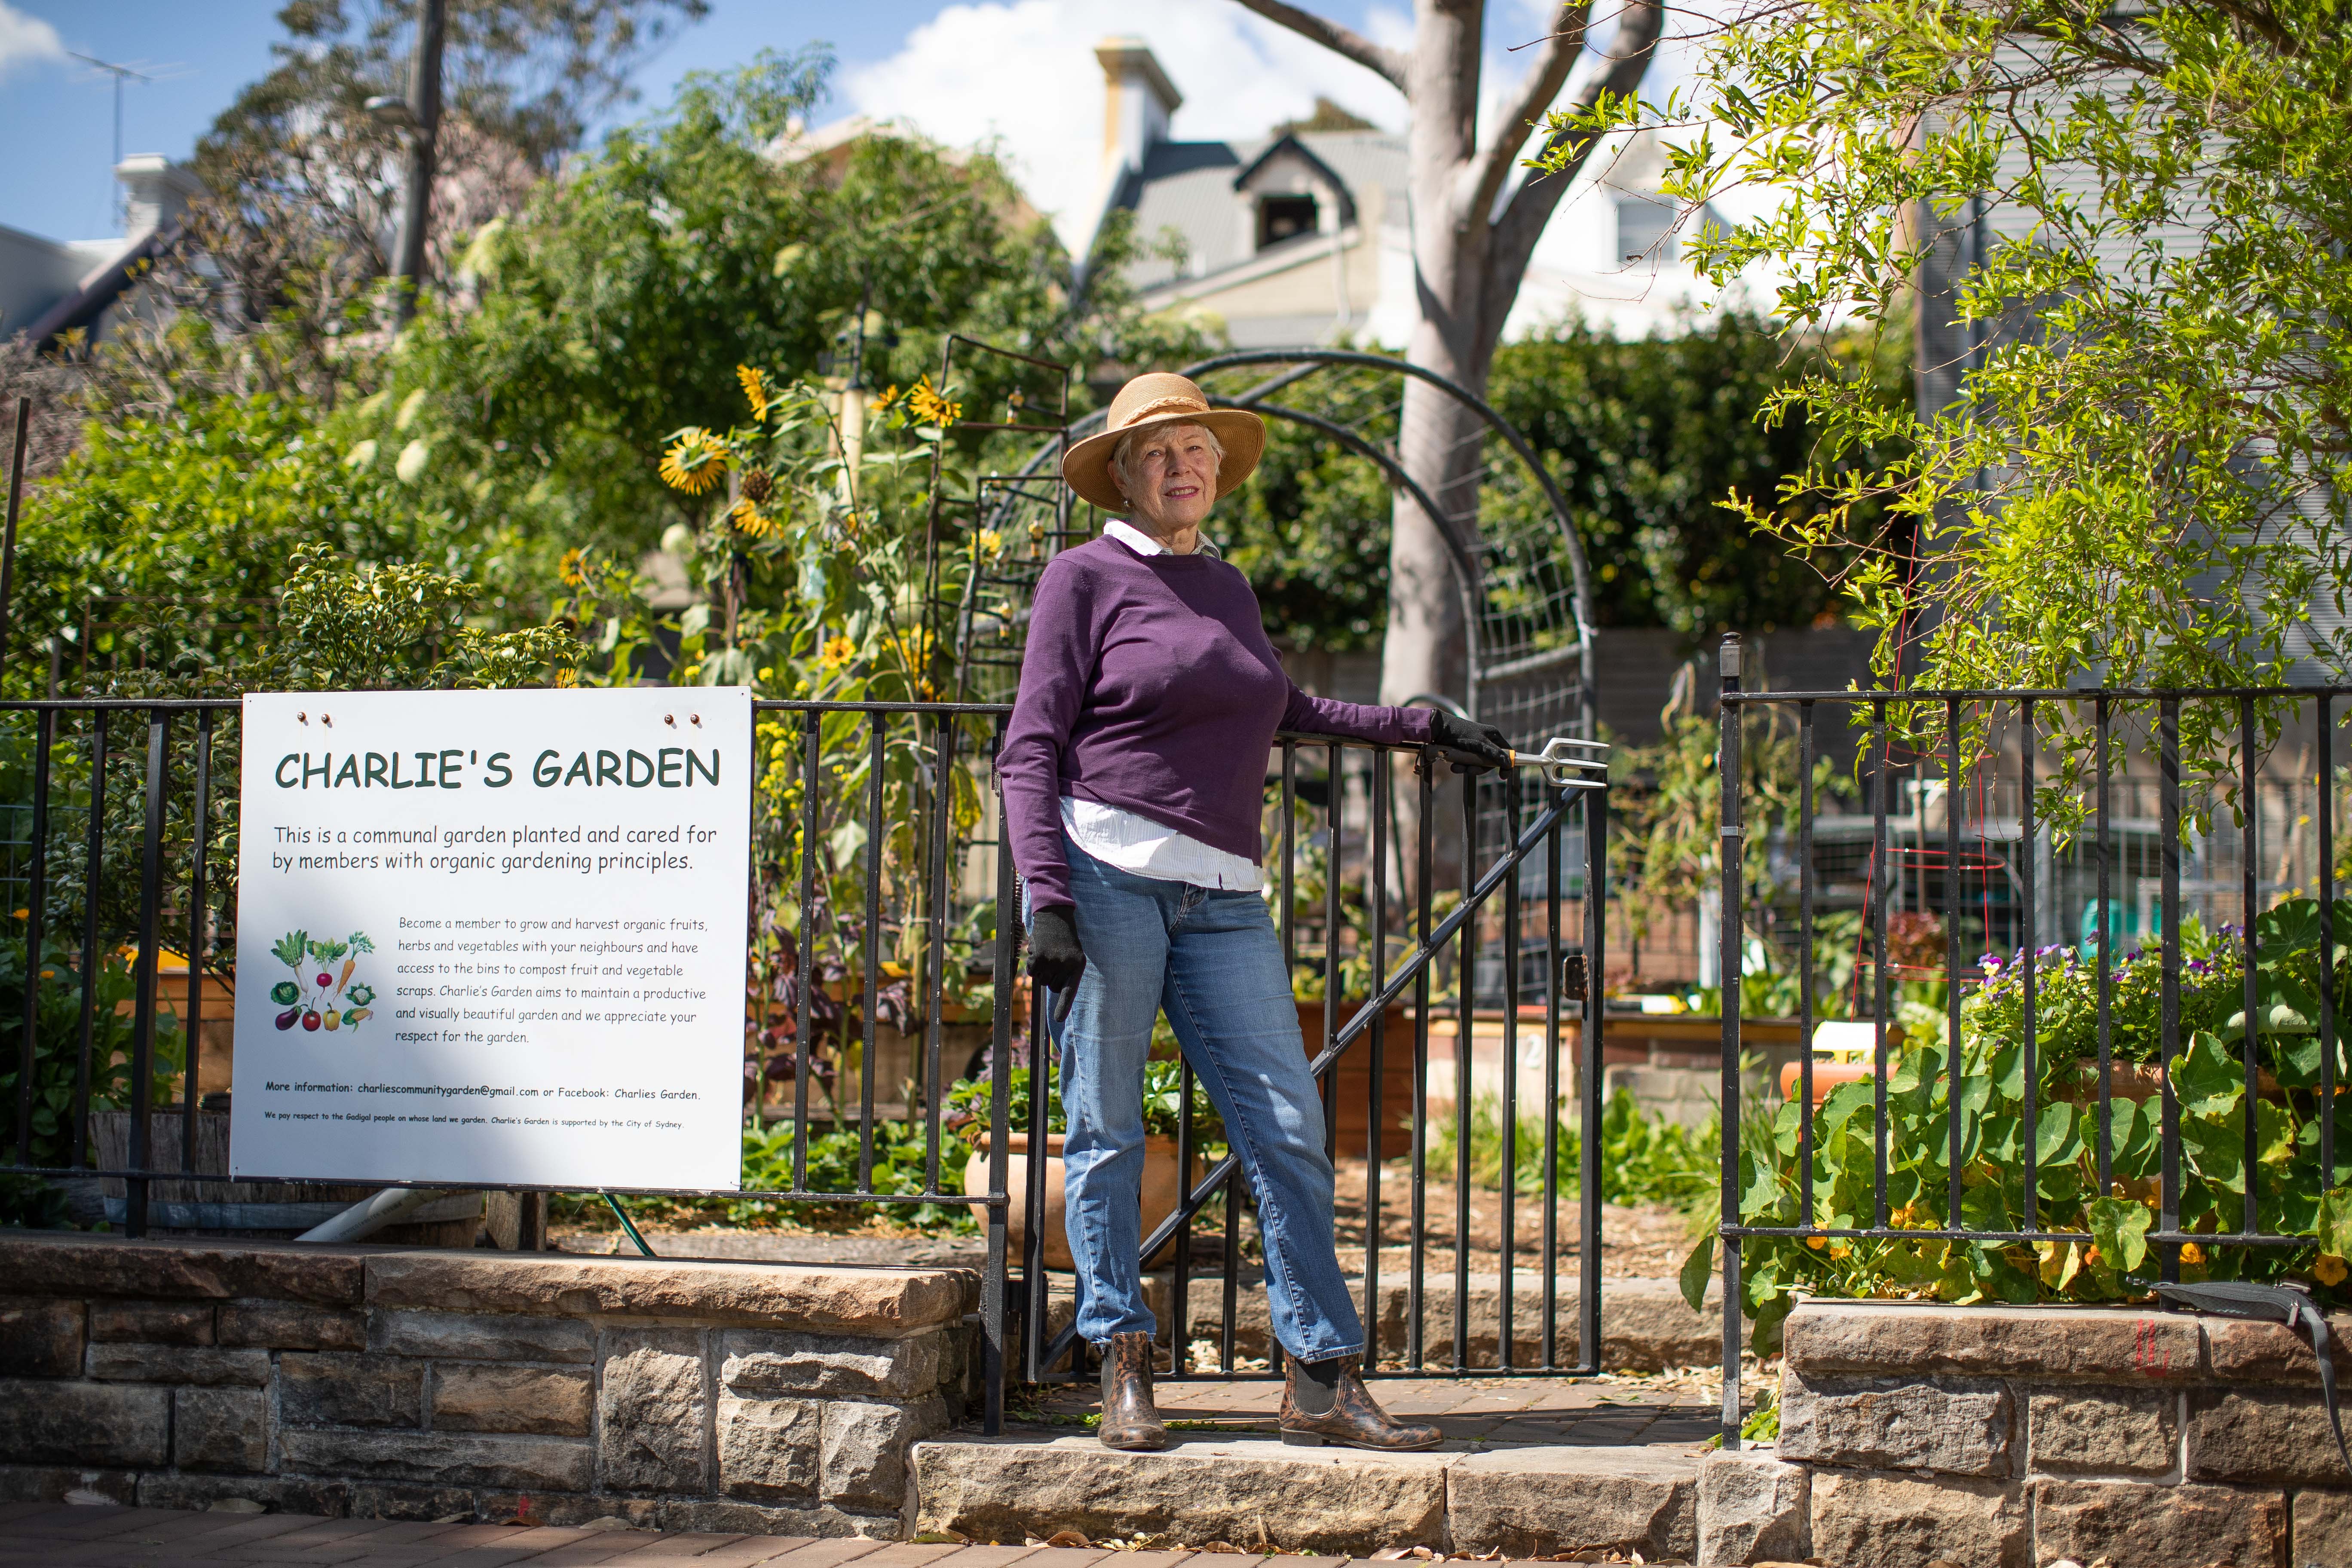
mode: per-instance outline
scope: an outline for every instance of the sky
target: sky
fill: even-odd
[[[992,142],[1013,167],[1038,206],[1060,218],[1066,237],[1082,235],[1098,176],[1102,79],[1090,50],[1105,35],[1139,32],[1155,49],[1187,100],[1173,126],[1179,138],[1245,137],[1308,109],[1318,93],[1387,128],[1402,128],[1403,102],[1383,81],[1222,0],[1172,0],[1141,10],[1129,0],[712,0],[708,18],[681,31],[635,72],[638,100],[614,116],[631,119],[657,110],[688,70],[728,68],[764,47],[826,41],[839,58],[834,95],[818,121],[856,113],[900,121],[952,145]],[[57,238],[93,237],[116,232],[112,79],[74,53],[130,66],[154,79],[121,87],[122,151],[183,156],[241,86],[269,68],[279,0],[0,0],[0,224]],[[1506,52],[1540,31],[1536,0],[1495,0],[1489,28],[1490,87],[1510,79],[1528,57]],[[1322,0],[1322,12],[1392,44],[1409,37],[1409,9],[1399,0]]]

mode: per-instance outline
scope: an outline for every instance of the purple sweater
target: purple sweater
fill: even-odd
[[[1289,680],[1264,631],[1255,595],[1239,569],[1206,554],[1143,556],[1103,536],[1065,552],[1046,566],[1037,584],[1014,713],[999,757],[1014,862],[1037,909],[1071,905],[1058,801],[1065,795],[1123,809],[1253,861],[1262,858],[1261,814],[1267,758],[1277,729],[1412,744],[1429,740],[1429,711],[1346,703],[1306,695]]]

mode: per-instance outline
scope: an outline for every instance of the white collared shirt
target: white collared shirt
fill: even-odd
[[[1059,802],[1063,824],[1074,844],[1096,858],[1134,875],[1223,890],[1259,891],[1265,886],[1263,868],[1247,858],[1214,847],[1139,815],[1065,795]],[[1142,557],[1171,553],[1166,545],[1120,519],[1106,522],[1104,533]],[[1216,547],[1205,539],[1199,541],[1195,552],[1218,557]]]

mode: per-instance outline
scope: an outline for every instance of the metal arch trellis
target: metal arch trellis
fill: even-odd
[[[1182,367],[1218,406],[1246,408],[1312,432],[1378,468],[1391,489],[1408,496],[1438,523],[1463,603],[1466,643],[1461,707],[1528,742],[1565,729],[1590,740],[1597,731],[1597,672],[1590,572],[1564,498],[1522,433],[1482,397],[1444,376],[1398,359],[1353,350],[1295,347],[1234,351]],[[1062,548],[1085,537],[1057,477],[1059,456],[1068,444],[1101,427],[1099,410],[1071,422],[1065,434],[1041,445],[1015,472],[982,478],[973,513],[1003,541],[996,566],[971,574],[958,606],[957,647],[969,696],[1005,697],[1017,672],[1029,592],[1045,563]],[[1489,448],[1454,508],[1444,507],[1406,470],[1398,455],[1406,381],[1426,384],[1476,416],[1472,439]],[[1522,487],[1537,503],[1534,525],[1491,503]]]

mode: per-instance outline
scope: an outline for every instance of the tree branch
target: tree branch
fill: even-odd
[[[1497,118],[1487,143],[1464,172],[1474,181],[1459,211],[1471,223],[1485,223],[1516,163],[1530,126],[1541,118],[1563,88],[1584,47],[1591,0],[1562,0],[1554,16],[1549,34],[1518,99]]]
[[[1502,318],[1515,296],[1536,243],[1567,188],[1580,172],[1596,140],[1590,132],[1566,128],[1549,136],[1538,156],[1559,160],[1558,171],[1527,182],[1511,200],[1496,225],[1488,255],[1482,305],[1482,332],[1498,336]],[[1607,66],[1591,78],[1571,100],[1574,113],[1591,110],[1605,97],[1621,98],[1633,94],[1646,72],[1663,27],[1663,0],[1625,0]]]
[[[1402,92],[1407,90],[1405,58],[1399,53],[1379,45],[1342,26],[1280,0],[1236,0],[1244,7],[1382,77]]]

